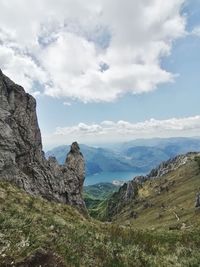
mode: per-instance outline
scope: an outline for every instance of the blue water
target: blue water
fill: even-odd
[[[90,185],[91,185],[102,182],[111,182],[114,180],[126,181],[129,180],[133,179],[136,176],[143,175],[146,173],[126,172],[102,172],[97,174],[86,176],[86,178],[84,184],[85,186]]]

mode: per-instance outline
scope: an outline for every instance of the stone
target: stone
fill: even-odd
[[[20,86],[16,84],[3,74],[0,69],[0,180],[3,180],[15,183],[18,187],[22,188],[28,193],[32,195],[38,195],[50,200],[72,205],[76,207],[84,213],[87,213],[85,205],[82,196],[82,192],[85,175],[85,164],[84,159],[77,142],[73,143],[67,157],[64,165],[59,165],[56,159],[52,157],[46,160],[42,147],[41,135],[38,123],[36,111],[36,100]]]

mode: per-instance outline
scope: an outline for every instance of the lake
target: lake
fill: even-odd
[[[90,185],[91,185],[103,182],[108,182],[112,183],[113,180],[121,180],[125,181],[133,179],[136,176],[143,175],[147,174],[143,172],[138,173],[134,172],[102,172],[92,175],[86,176],[84,184],[85,186]]]

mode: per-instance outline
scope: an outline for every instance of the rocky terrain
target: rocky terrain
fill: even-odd
[[[42,148],[41,136],[37,120],[35,99],[25,92],[23,88],[13,82],[0,71],[0,266],[5,267],[65,267],[70,266],[125,267],[148,266],[152,267],[189,266],[199,266],[200,262],[200,227],[200,153],[190,153],[178,156],[161,164],[147,175],[138,177],[120,187],[118,191],[109,196],[114,190],[113,185],[107,184],[88,187],[85,191],[85,196],[89,196],[87,205],[92,207],[91,216],[110,222],[103,223],[87,216],[87,211],[82,196],[82,192],[85,173],[85,163],[77,141],[72,144],[63,164],[59,165],[54,156],[46,160]]]
[[[47,161],[42,150],[42,144],[40,130],[38,124],[36,112],[36,101],[32,96],[26,93],[22,87],[13,82],[0,71],[0,180],[12,182],[30,194],[35,195],[39,195],[49,200],[65,203],[75,206],[86,213],[85,203],[82,198],[82,189],[85,175],[84,160],[77,143],[73,143],[64,163],[62,166],[58,164],[55,158],[51,157]]]

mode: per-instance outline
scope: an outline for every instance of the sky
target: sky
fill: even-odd
[[[0,0],[0,67],[2,71],[37,99],[37,113],[43,139],[44,150],[63,144],[68,144],[75,140],[82,143],[91,144],[97,144],[113,142],[121,142],[138,138],[189,136],[199,136],[200,124],[200,110],[199,106],[200,92],[199,88],[200,82],[200,0],[126,0],[122,1],[116,0],[28,0]]]

